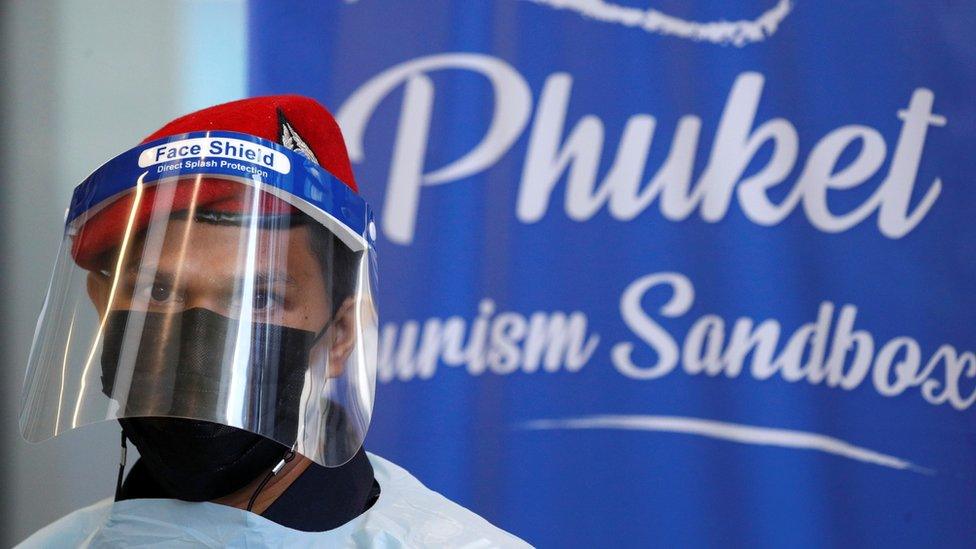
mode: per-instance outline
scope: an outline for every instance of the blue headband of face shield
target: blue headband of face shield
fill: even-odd
[[[235,132],[211,131],[181,134],[146,143],[117,156],[103,165],[74,189],[66,220],[69,227],[97,212],[100,206],[116,196],[129,191],[138,185],[149,185],[156,181],[177,175],[181,177],[196,175],[251,180],[256,189],[281,197],[323,224],[347,234],[353,242],[345,242],[353,249],[374,245],[376,234],[372,211],[365,200],[315,162],[300,153],[286,148],[277,143],[254,136]]]

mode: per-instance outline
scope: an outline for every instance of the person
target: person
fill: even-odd
[[[150,545],[232,547],[283,546],[526,546],[525,542],[429,489],[397,465],[365,451],[363,443],[372,412],[377,349],[375,222],[357,187],[338,126],[325,107],[301,95],[249,98],[208,108],[174,120],[130,150],[104,164],[76,188],[69,207],[63,244],[31,348],[21,416],[22,435],[35,443],[97,420],[116,419],[121,427],[122,456],[115,496],[69,514],[27,538],[22,547]],[[140,458],[124,476],[127,443],[139,450]]]

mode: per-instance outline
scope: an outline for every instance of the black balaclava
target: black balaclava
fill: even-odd
[[[102,357],[102,392],[112,397],[124,341],[128,335],[139,348],[131,368],[132,378],[121,415],[129,417],[119,420],[125,435],[138,449],[152,478],[173,498],[191,501],[213,500],[242,488],[280,461],[290,448],[269,438],[244,430],[212,422],[185,418],[220,418],[218,396],[226,393],[227,378],[223,359],[226,337],[236,331],[239,322],[205,309],[190,309],[174,313],[137,313],[121,310],[109,312],[105,327]],[[251,350],[246,391],[254,403],[248,411],[245,424],[282,442],[293,442],[296,438],[300,396],[311,346],[318,337],[313,332],[270,324],[252,324]],[[131,335],[127,329],[133,318],[144,318],[140,333]]]

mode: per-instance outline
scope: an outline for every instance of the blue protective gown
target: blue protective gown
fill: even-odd
[[[324,532],[303,532],[285,527],[254,513],[215,503],[193,503],[170,499],[137,499],[114,502],[110,498],[74,512],[40,530],[19,545],[24,548],[47,547],[248,547],[461,547],[476,548],[499,547],[529,547],[524,541],[495,527],[474,513],[427,488],[405,470],[373,454],[367,454],[382,490],[379,498],[369,510],[338,528]]]

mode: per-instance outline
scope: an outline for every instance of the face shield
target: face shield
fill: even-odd
[[[369,424],[373,404],[377,342],[373,216],[363,199],[312,161],[273,142],[232,132],[197,132],[140,145],[106,163],[75,189],[67,216],[65,234],[31,348],[20,417],[24,438],[36,443],[82,425],[121,418],[162,417],[201,420],[243,429],[276,441],[325,466],[342,465],[360,449]]]

